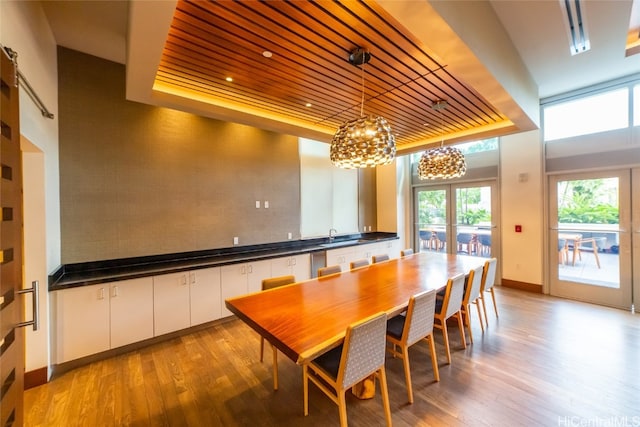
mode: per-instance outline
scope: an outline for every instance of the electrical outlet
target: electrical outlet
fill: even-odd
[[[264,201],[264,208],[267,209],[269,208],[269,201]]]
[[[239,243],[239,238],[237,237],[233,237],[233,243],[234,245],[238,245]]]
[[[288,234],[288,239],[291,240],[292,238],[292,234],[290,231]]]
[[[255,204],[255,206],[258,210],[260,207],[260,201],[256,201]]]

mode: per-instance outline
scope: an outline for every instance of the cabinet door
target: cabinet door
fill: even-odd
[[[56,363],[61,363],[103,351],[108,350],[110,346],[109,303],[109,290],[107,285],[94,285],[56,291],[55,334]]]
[[[294,274],[292,271],[292,257],[284,257],[271,260],[271,271],[272,277],[284,276]]]
[[[344,248],[340,249],[336,249],[330,250],[326,252],[326,266],[336,265],[340,265],[342,272],[348,271],[350,266],[349,263],[355,259],[356,254],[355,249],[351,248]]]
[[[110,326],[111,348],[117,347],[151,338],[154,334],[153,312],[153,277],[134,279],[111,283],[109,287],[110,301]]]
[[[370,263],[372,256],[378,254],[378,251],[382,252],[384,250],[376,243],[368,243],[370,244],[365,244],[357,246],[356,255],[356,259],[368,259]]]
[[[291,272],[295,277],[297,281],[301,281],[309,279],[311,277],[310,264],[310,257],[307,253],[291,257]]]
[[[190,288],[191,326],[215,320],[221,317],[221,291],[220,287],[221,279],[220,267],[212,268],[191,271],[189,275]]]
[[[247,265],[248,276],[247,289],[249,293],[258,292],[262,290],[262,279],[273,277],[271,267],[271,260],[264,260],[262,261],[258,261],[252,262]]]
[[[224,305],[224,301],[229,298],[241,295],[247,294],[247,264],[235,264],[221,267],[221,316],[225,317],[233,315]]]
[[[154,335],[157,336],[170,332],[186,328],[190,326],[190,298],[188,282],[188,272],[153,276],[154,312]]]

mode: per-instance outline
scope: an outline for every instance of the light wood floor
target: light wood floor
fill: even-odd
[[[419,343],[410,349],[415,403],[408,406],[401,360],[388,357],[386,364],[393,420],[395,426],[517,426],[640,425],[640,316],[617,310],[503,288],[498,291],[499,320],[490,312],[488,330],[482,335],[476,316],[472,317],[475,342],[465,350],[461,348],[457,328],[451,328],[453,364],[446,365],[441,336],[436,332],[441,381],[434,383],[426,343]],[[259,338],[239,320],[231,320],[194,333],[70,371],[47,384],[27,391],[25,395],[26,426],[317,426],[338,425],[338,407],[311,384],[310,389],[310,416],[302,416],[302,369],[280,354],[280,391],[272,391],[270,352],[266,352],[264,364],[259,362]],[[347,396],[349,423],[353,426],[375,426],[385,424],[379,391],[375,399],[363,401]]]

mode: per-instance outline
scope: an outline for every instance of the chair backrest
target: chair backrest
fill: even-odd
[[[266,290],[286,285],[290,284],[295,283],[295,276],[291,275],[284,276],[280,276],[271,278],[263,279],[262,282],[262,290]]]
[[[441,311],[444,311],[444,318],[447,319],[460,310],[464,294],[465,274],[461,273],[452,277],[448,281],[445,295]]]
[[[381,254],[379,255],[374,255],[372,258],[372,262],[375,263],[376,263],[389,260],[389,258],[388,254]]]
[[[351,262],[350,263],[350,269],[352,270],[358,268],[364,267],[369,265],[370,263],[368,259],[364,258],[362,259],[355,260]]]
[[[477,299],[480,295],[482,283],[482,277],[483,273],[484,265],[481,265],[474,269],[470,270],[467,281],[464,298],[463,299],[463,304],[467,304]]]
[[[408,346],[412,345],[428,335],[433,331],[436,296],[436,290],[432,290],[422,292],[411,297],[409,301],[402,337]]]
[[[387,317],[385,313],[381,312],[347,327],[340,363],[338,374],[337,383],[346,388],[350,387],[363,379],[384,365],[385,361],[386,345],[386,327]]]
[[[410,256],[408,255],[413,255],[414,253],[413,249],[409,248],[406,249],[402,250],[401,251],[401,257]]]
[[[338,273],[341,273],[341,269],[340,265],[333,265],[329,266],[318,268],[317,273],[318,277],[320,277]]]
[[[491,258],[490,260],[486,261],[484,265],[482,281],[481,292],[491,289],[494,285],[497,268],[497,258]]]

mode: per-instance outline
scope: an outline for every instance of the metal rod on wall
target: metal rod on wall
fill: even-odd
[[[47,118],[52,119],[54,118],[54,114],[49,111],[28,81],[18,68],[17,59],[17,52],[8,47],[1,46],[14,63],[16,65],[17,75],[17,81],[18,85],[24,88],[26,93],[40,110],[42,115]]]

